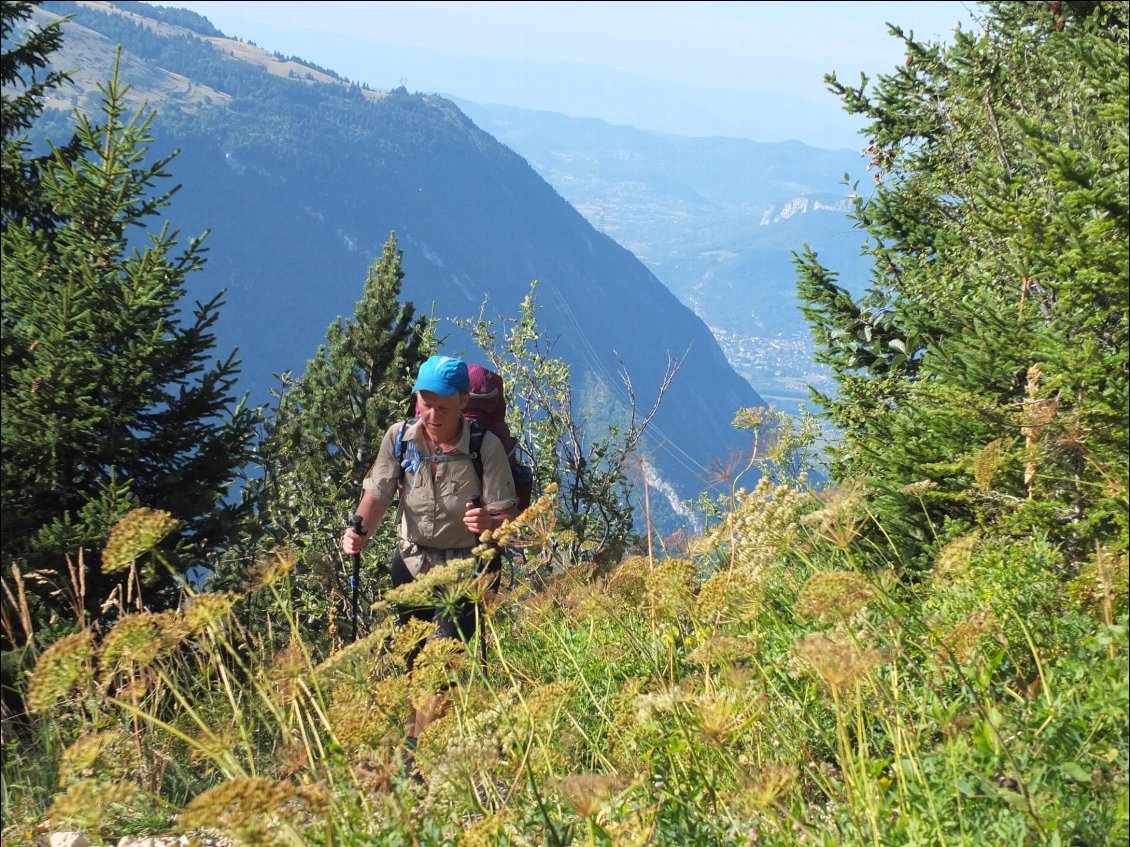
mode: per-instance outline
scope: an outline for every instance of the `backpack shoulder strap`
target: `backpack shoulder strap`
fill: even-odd
[[[481,454],[483,441],[487,431],[477,420],[468,420],[470,427],[469,455],[481,483],[484,476],[483,464]],[[409,426],[417,422],[418,418],[414,417],[404,421],[401,425],[394,446],[394,454],[400,469],[400,474],[402,481],[405,473],[403,463],[406,447],[406,431]]]
[[[470,430],[470,435],[469,454],[481,483],[484,475],[483,465],[481,453],[483,441],[487,430],[476,420],[469,420]]]
[[[406,448],[406,431],[409,426],[419,420],[415,416],[402,422],[394,446],[394,455],[398,465],[400,466],[400,473],[402,480],[404,476],[404,468],[402,464]]]

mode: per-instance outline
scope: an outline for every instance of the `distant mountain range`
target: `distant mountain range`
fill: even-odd
[[[353,86],[335,72],[228,37],[194,12],[131,2],[46,2],[38,14],[72,15],[56,67],[78,69],[77,85],[65,90],[44,126],[59,138],[73,108],[96,109],[98,83],[111,77],[117,45],[133,102],[157,108],[155,155],[180,148],[171,170],[182,187],[166,217],[188,238],[211,229],[209,265],[193,283],[193,300],[227,288],[227,302],[217,327],[221,349],[240,348],[246,390],[262,402],[283,371],[301,372],[335,319],[351,314],[368,268],[392,232],[405,253],[405,298],[440,317],[475,317],[486,297],[488,316],[512,316],[533,279],[540,281],[540,321],[557,354],[571,364],[578,395],[624,396],[618,370],[626,368],[641,404],[650,403],[670,358],[686,358],[664,402],[649,439],[658,490],[667,492],[671,510],[708,487],[711,471],[748,443],[729,426],[735,410],[766,402],[756,386],[783,408],[794,407],[819,378],[794,296],[791,253],[809,243],[857,289],[866,277],[855,232],[845,217],[844,175],[861,168],[857,155],[787,143],[681,138],[557,115]],[[447,349],[477,357],[465,332],[445,322]]]
[[[657,489],[668,493],[671,511],[708,488],[711,471],[749,443],[729,425],[737,409],[765,401],[733,368],[703,320],[677,298],[724,299],[678,274],[667,286],[630,249],[674,271],[697,237],[712,232],[720,245],[740,239],[742,230],[719,218],[716,229],[697,211],[695,227],[652,225],[628,203],[604,203],[604,222],[595,226],[582,215],[520,156],[474,124],[465,112],[445,98],[361,89],[327,70],[226,37],[198,14],[140,3],[44,3],[40,13],[72,14],[57,67],[80,68],[79,81],[56,106],[89,110],[97,105],[96,83],[109,78],[118,44],[123,45],[122,70],[136,100],[157,108],[155,156],[179,148],[171,169],[182,188],[166,216],[187,238],[211,229],[209,263],[193,284],[193,299],[206,299],[220,287],[229,290],[218,328],[221,350],[238,347],[244,363],[244,387],[262,402],[282,371],[301,371],[336,318],[350,315],[369,266],[393,231],[404,251],[404,298],[441,317],[474,317],[488,297],[487,316],[512,316],[533,279],[540,281],[540,321],[557,354],[571,364],[578,396],[625,396],[618,374],[625,367],[642,405],[653,400],[669,359],[684,357],[679,375],[666,397],[648,440]],[[803,191],[779,191],[776,184],[746,197],[736,179],[720,193],[696,192],[718,207],[747,206],[750,218],[764,219],[770,207],[811,190],[803,177],[816,159],[835,157],[797,145],[752,145],[776,155],[781,184],[804,185]],[[724,139],[677,140],[658,137],[671,146],[668,188],[710,169],[706,164],[737,144]],[[477,357],[463,331],[446,323],[447,350]],[[639,133],[628,158],[657,147],[657,137]],[[56,139],[67,125],[65,116],[43,122]],[[610,177],[594,197],[605,196],[628,177]],[[743,171],[748,187],[757,183],[756,173]],[[843,200],[829,192],[827,205]]]
[[[598,229],[629,249],[712,328],[732,365],[775,405],[792,412],[806,398],[808,384],[829,388],[827,373],[814,365],[809,331],[797,303],[792,255],[808,244],[826,265],[841,273],[840,283],[857,294],[868,284],[869,264],[860,252],[864,236],[849,221],[851,185],[864,192],[869,184],[865,161],[854,151],[817,149],[797,142],[765,143],[726,138],[692,138],[652,133],[590,119],[454,100],[479,125],[520,154]]]

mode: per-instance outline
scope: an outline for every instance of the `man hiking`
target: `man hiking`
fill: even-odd
[[[390,565],[393,588],[406,584],[422,574],[456,559],[468,559],[483,532],[496,528],[515,515],[517,498],[509,460],[498,436],[474,426],[463,415],[470,391],[468,368],[464,361],[446,356],[432,356],[420,367],[415,384],[417,417],[392,425],[385,433],[376,459],[363,483],[363,490],[354,519],[341,540],[344,553],[358,555],[372,531],[378,526],[399,490],[399,537]],[[399,625],[415,617],[437,623],[433,638],[458,638],[466,642],[474,635],[478,615],[474,602],[462,601],[453,608],[398,606],[395,611]],[[408,724],[406,744],[410,761],[420,732],[441,714],[445,698],[437,696],[424,703],[416,703]],[[415,658],[415,652],[407,658],[410,672]]]

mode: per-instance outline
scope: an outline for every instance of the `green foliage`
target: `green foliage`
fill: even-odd
[[[435,346],[426,317],[416,317],[413,305],[400,303],[402,254],[392,233],[379,258],[370,269],[351,321],[337,321],[327,329],[326,340],[298,379],[284,373],[276,393],[277,406],[266,424],[258,458],[264,471],[253,487],[264,534],[250,546],[287,546],[298,552],[303,574],[296,585],[297,601],[305,606],[303,617],[320,624],[334,604],[348,599],[335,575],[341,572],[340,537],[360,495],[362,480],[369,471],[384,433],[394,421],[415,414],[410,405],[413,375]],[[361,583],[372,587],[387,569],[386,557],[395,536],[392,527],[374,540]],[[221,585],[232,568],[239,577],[247,564],[235,561],[219,573]]]
[[[210,363],[221,294],[184,313],[185,278],[204,262],[200,238],[181,249],[177,230],[152,224],[175,190],[158,192],[169,158],[146,164],[152,114],[124,115],[123,88],[116,78],[103,88],[101,124],[77,114],[75,128],[82,156],[56,154],[37,164],[38,204],[53,209],[52,226],[40,227],[36,215],[5,211],[3,238],[3,561],[44,565],[86,550],[91,600],[96,609],[110,589],[109,580],[99,580],[97,554],[112,523],[139,502],[169,511],[185,524],[176,550],[168,549],[170,568],[179,572],[228,543],[243,513],[225,500],[252,438],[257,414],[231,395],[239,366],[234,354]],[[148,599],[158,603],[169,600],[158,593]]]
[[[584,403],[574,397],[568,364],[552,356],[552,345],[540,331],[537,321],[536,281],[520,305],[518,317],[503,322],[500,335],[493,322],[482,318],[468,323],[473,338],[508,387],[508,422],[526,462],[534,469],[536,495],[552,482],[558,484],[559,527],[572,532],[594,559],[608,564],[617,561],[634,542],[633,510],[631,503],[631,480],[637,468],[645,466],[638,453],[646,427],[657,410],[677,368],[669,367],[652,408],[641,416],[630,381],[624,373],[629,401],[628,409],[613,401],[609,385],[591,385]]]
[[[762,409],[743,411],[734,424],[751,432],[755,448],[707,530],[673,556],[628,556],[609,569],[594,564],[596,542],[615,549],[626,523],[580,514],[593,491],[605,498],[622,482],[634,425],[592,443],[574,418],[568,376],[538,338],[532,293],[500,344],[489,322],[473,327],[516,398],[511,426],[535,453],[542,496],[492,540],[521,542],[551,579],[528,574],[485,604],[475,642],[427,641],[430,624],[396,625],[387,602],[376,604],[372,632],[347,648],[310,630],[297,542],[316,555],[308,513],[336,545],[342,514],[308,505],[307,491],[337,498],[344,466],[364,472],[364,447],[403,396],[411,365],[432,343],[397,301],[400,258],[391,239],[351,323],[335,325],[303,379],[286,382],[269,435],[271,524],[291,546],[260,552],[235,592],[194,594],[178,609],[155,613],[122,604],[113,627],[90,627],[77,596],[60,640],[39,655],[5,656],[5,686],[16,686],[31,710],[18,724],[4,711],[3,822],[5,842],[33,844],[32,826],[46,818],[108,842],[128,832],[212,829],[254,844],[570,845],[863,845],[1125,844],[1130,741],[1128,605],[1124,429],[1124,317],[1110,309],[1125,236],[1107,225],[1125,210],[1049,177],[1045,185],[1022,132],[1048,88],[1028,69],[1032,90],[995,100],[1014,83],[990,61],[976,97],[947,101],[947,86],[926,86],[922,103],[952,105],[940,124],[930,109],[882,112],[918,140],[893,152],[891,162],[937,152],[934,170],[900,172],[883,204],[862,206],[895,246],[874,299],[849,304],[810,255],[811,311],[844,389],[830,404],[845,429],[837,487],[810,489],[806,476],[815,430]],[[1125,78],[1124,44],[1098,31],[1122,6],[1064,3],[1062,24],[1040,4],[994,4],[988,36],[956,46],[955,65],[1007,58],[1020,70],[1051,53],[1045,73],[1055,80],[1090,50],[1121,67],[1088,67],[1088,83]],[[112,477],[100,514],[129,510],[109,530],[101,559],[141,575],[164,562],[162,540],[181,516],[132,506],[133,486]],[[1102,234],[1070,273],[1046,273],[1055,254],[1016,244],[1031,222],[1061,215],[1055,199],[1071,200],[1082,222]],[[450,707],[420,735],[414,772],[404,769],[402,732],[410,702],[444,692]],[[443,604],[483,592],[455,563],[406,588]],[[958,161],[949,133],[1022,165],[1015,181],[998,180],[997,161]],[[1007,257],[1040,265],[1021,302],[1007,298]],[[1062,91],[1072,114],[1040,132],[1061,132],[1088,113],[1077,91]],[[1064,303],[1086,304],[1075,316],[1084,357],[1069,351]],[[36,576],[15,570],[5,597],[24,597]],[[961,128],[966,111],[987,121],[986,103],[995,105],[982,137]],[[1124,165],[1124,144],[1093,127],[1112,147],[1113,174]],[[1048,191],[1022,216],[1030,179]],[[572,488],[592,461],[599,474],[584,491]],[[364,386],[387,375],[383,401]],[[938,250],[928,261],[916,248],[933,238]],[[893,339],[922,339],[895,356]],[[404,657],[425,641],[411,673]],[[372,396],[374,406],[336,400]]]
[[[345,649],[306,636],[293,603],[296,557],[281,552],[264,558],[236,594],[201,594],[176,612],[127,614],[101,638],[80,629],[40,656],[27,684],[33,715],[5,765],[5,836],[43,815],[107,840],[139,827],[138,809],[150,808],[150,831],[206,826],[253,843],[569,844],[574,843],[901,845],[1011,843],[1117,843],[1127,837],[1128,708],[1126,559],[1096,558],[1105,603],[1091,604],[1062,573],[1065,556],[1042,540],[971,534],[948,547],[929,580],[902,581],[880,549],[857,560],[851,541],[873,517],[860,492],[817,492],[763,476],[754,491],[741,491],[722,524],[690,545],[686,558],[630,557],[601,577],[589,563],[559,559],[550,584],[523,583],[485,606],[481,643],[429,642],[408,674],[403,657],[429,630],[417,623],[398,629],[382,603],[373,632]],[[420,736],[416,779],[406,775],[399,760],[407,698],[447,690],[451,708]],[[440,569],[431,588],[448,598],[477,590],[454,569]],[[156,534],[118,532],[141,562]],[[271,627],[240,627],[249,605],[267,611]],[[45,756],[56,763],[57,785],[34,788]],[[561,550],[552,533],[532,533],[530,549]],[[538,500],[526,529],[550,517],[551,505]],[[123,523],[152,524],[154,515],[131,513]]]
[[[0,81],[4,89],[0,114],[0,134],[3,146],[2,169],[1,226],[6,229],[10,219],[25,220],[40,229],[49,228],[59,215],[41,195],[38,172],[48,157],[30,158],[27,134],[41,115],[45,96],[70,81],[70,74],[53,69],[48,71],[51,54],[58,50],[62,42],[62,20],[24,31],[17,43],[13,37],[18,25],[31,17],[33,4],[26,2],[4,2],[0,8],[3,42],[3,57],[0,63]],[[74,139],[54,154],[71,159],[79,154],[78,139]]]
[[[875,191],[857,203],[856,219],[871,238],[873,289],[855,303],[810,252],[797,257],[800,297],[821,348],[818,357],[835,371],[838,395],[818,398],[843,436],[833,452],[837,478],[868,477],[886,496],[880,508],[889,529],[914,543],[904,551],[907,563],[923,564],[934,541],[927,526],[951,522],[969,526],[1012,513],[1018,529],[1038,527],[1082,557],[1111,529],[1118,529],[1126,546],[1127,452],[1127,287],[1128,283],[1127,6],[1122,3],[985,3],[984,34],[956,33],[951,48],[907,42],[908,64],[873,87],[848,88],[828,77],[849,110],[868,117]],[[935,486],[928,497],[907,496],[906,486],[927,481]]]

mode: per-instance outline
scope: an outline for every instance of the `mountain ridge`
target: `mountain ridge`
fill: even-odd
[[[209,259],[196,290],[228,290],[217,331],[219,343],[240,349],[247,383],[261,399],[277,373],[299,369],[313,356],[330,323],[351,312],[369,266],[393,231],[404,254],[404,299],[444,317],[475,317],[485,299],[500,318],[513,314],[535,279],[542,297],[539,319],[557,354],[573,366],[576,386],[595,379],[617,397],[626,395],[616,376],[626,368],[641,404],[647,406],[659,390],[669,358],[682,356],[682,370],[665,397],[647,444],[652,460],[681,500],[694,498],[709,486],[709,466],[744,444],[729,424],[738,408],[763,404],[757,392],[730,367],[710,331],[627,249],[597,231],[517,154],[480,129],[450,101],[397,89],[371,100],[350,84],[300,86],[236,64],[231,55],[126,27],[89,5],[45,4],[49,11],[75,9],[79,17],[64,27],[64,51],[73,26],[101,27],[129,53],[162,67],[231,97],[227,104],[184,109],[172,100],[159,103],[156,149],[181,149],[174,166],[181,187],[170,215],[182,232],[209,231]],[[455,326],[444,326],[450,352],[474,351]]]
[[[830,266],[839,268],[840,284],[857,295],[870,284],[870,262],[863,252],[865,237],[849,217],[858,186],[870,184],[866,160],[856,152],[813,148],[799,141],[758,142],[737,138],[695,138],[658,134],[601,120],[458,101],[459,107],[523,157],[598,229],[627,247],[708,325],[735,369],[781,409],[794,414],[809,401],[808,387],[831,388],[828,370],[815,363],[812,335],[797,300],[794,255],[807,245]]]

